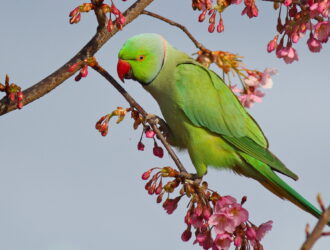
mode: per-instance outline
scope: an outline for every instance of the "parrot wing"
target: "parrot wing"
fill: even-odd
[[[218,75],[195,62],[189,62],[180,64],[176,66],[175,76],[176,86],[178,90],[178,102],[179,106],[187,117],[195,126],[205,128],[214,133],[218,134],[230,144],[239,150],[269,165],[272,169],[290,177],[295,180],[299,178],[291,171],[275,156],[268,150],[268,142],[260,128],[251,116],[247,112],[238,99],[231,90]]]

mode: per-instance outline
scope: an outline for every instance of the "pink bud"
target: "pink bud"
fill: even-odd
[[[208,28],[208,32],[213,33],[215,29],[215,24],[213,23],[211,23]]]
[[[88,65],[85,65],[80,71],[81,77],[86,77],[88,74]]]
[[[207,206],[203,207],[203,216],[205,220],[208,220],[212,214],[212,208],[210,207],[205,207]]]
[[[156,185],[156,183],[153,183],[148,189],[148,194],[151,195],[155,193]]]
[[[69,17],[72,17],[78,14],[79,10],[79,7],[76,7],[75,9],[70,12]]]
[[[240,247],[242,244],[242,238],[240,236],[236,236],[234,240],[234,244],[236,247]]]
[[[207,10],[205,9],[199,16],[198,20],[200,21],[198,22],[203,22],[205,19],[206,14]]]
[[[148,190],[151,185],[153,181],[154,180],[151,180],[147,182],[145,186],[145,190]]]
[[[12,101],[14,101],[16,97],[16,93],[10,92],[12,93],[9,93],[8,97],[10,101],[14,102]]]
[[[120,12],[119,11],[113,3],[112,3],[111,7],[111,11],[114,15],[118,15]]]
[[[23,103],[22,102],[18,102],[17,104],[17,108],[20,109],[24,108],[23,107]]]
[[[287,6],[291,5],[292,4],[292,0],[284,0],[284,5]]]
[[[163,149],[160,147],[156,145],[155,145],[153,149],[153,154],[158,157],[161,158],[163,157],[164,153]]]
[[[267,46],[267,50],[269,53],[275,50],[277,46],[277,43],[278,35],[276,35],[273,40],[270,41]]]
[[[161,180],[156,188],[155,193],[155,194],[159,195],[163,189],[162,182]]]
[[[165,193],[162,193],[158,195],[157,198],[156,202],[159,203],[163,202],[162,201],[163,195]]]
[[[216,12],[214,12],[209,19],[209,23],[215,23],[215,20]]]
[[[195,207],[195,211],[194,211],[197,216],[201,216],[203,212],[203,208],[201,204],[199,203],[198,202],[196,209]]]
[[[81,14],[80,13],[76,15],[72,17],[71,16],[70,23],[71,24],[78,23],[79,22],[81,18]]]
[[[224,26],[222,17],[221,17],[218,25],[217,26],[217,32],[220,33],[224,31]]]
[[[189,241],[192,235],[192,233],[188,227],[182,234],[181,237],[182,241],[187,242],[185,241]]]
[[[80,81],[82,77],[80,72],[74,79],[76,80],[74,81]]]
[[[153,170],[149,170],[145,172],[142,174],[142,179],[145,180],[149,179],[150,175],[152,171]]]
[[[110,18],[107,25],[107,29],[109,33],[110,32],[112,31],[114,27],[113,22]]]
[[[22,101],[24,97],[22,90],[21,92],[20,90],[17,94],[17,98],[18,102]]]
[[[251,240],[255,240],[256,238],[256,232],[254,228],[250,227],[248,227],[246,233],[248,239]]]
[[[247,200],[247,196],[243,196],[241,200],[241,205],[243,205]]]
[[[149,129],[147,129],[145,133],[147,138],[153,138],[155,134],[155,132],[153,130]]]
[[[123,13],[119,13],[119,22],[120,24],[124,24],[126,19],[125,18],[122,14]]]
[[[140,141],[137,146],[137,149],[140,151],[144,151],[145,145]]]
[[[74,72],[78,66],[79,65],[79,61],[78,63],[76,63],[70,66],[68,70],[68,72]]]

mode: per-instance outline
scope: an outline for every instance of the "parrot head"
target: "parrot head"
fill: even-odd
[[[117,69],[118,75],[121,80],[124,81],[124,79],[131,79],[135,80],[139,82],[143,85],[147,85],[153,81],[153,80],[158,74],[162,67],[164,61],[165,55],[166,41],[161,35],[155,34],[142,34],[134,36],[128,39],[123,46],[120,51],[118,55],[119,61],[118,59]]]

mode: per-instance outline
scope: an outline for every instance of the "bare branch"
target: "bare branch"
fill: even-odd
[[[26,105],[34,101],[43,96],[54,89],[75,73],[76,72],[68,72],[69,67],[74,64],[81,61],[93,56],[110,38],[118,32],[118,28],[114,27],[114,29],[110,32],[103,26],[97,30],[97,32],[91,40],[71,59],[61,67],[51,74],[42,80],[24,91],[23,90],[24,97],[23,104]],[[124,25],[125,26],[131,22],[141,14],[141,12],[154,0],[138,0],[123,13],[125,17],[126,21]],[[0,100],[0,115],[3,115],[7,113],[16,109],[17,107],[16,103],[9,103],[8,99],[9,98],[5,97]]]
[[[303,244],[301,248],[301,250],[308,250],[312,248],[312,247],[315,243],[322,235],[323,229],[330,219],[330,205],[322,214],[318,222],[314,228],[312,232],[307,238],[305,242]]]
[[[129,104],[137,110],[138,110],[141,115],[145,118],[146,118],[148,114],[135,100],[110,74],[102,67],[97,64],[92,67],[92,68],[99,73],[115,87],[122,96],[126,99]],[[187,171],[176,154],[175,153],[159,129],[158,130],[157,124],[150,120],[150,122],[148,119],[148,122],[161,141],[178,168],[182,174],[182,176],[189,178],[191,176]]]
[[[155,13],[148,11],[144,10],[143,9],[142,14],[148,15],[152,17],[156,18],[165,22],[173,26],[175,26],[179,28],[190,38],[197,48],[206,53],[211,53],[211,51],[207,49],[199,42],[197,40],[188,30],[186,27],[176,22],[159,15]]]

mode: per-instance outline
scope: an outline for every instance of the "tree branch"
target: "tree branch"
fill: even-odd
[[[150,16],[163,21],[173,26],[175,26],[179,28],[190,38],[197,48],[206,53],[211,53],[211,51],[207,49],[199,42],[197,40],[188,30],[186,27],[172,20],[166,18],[155,13],[145,10],[143,10],[141,14],[149,15]]]
[[[99,73],[114,86],[121,95],[126,99],[128,103],[138,111],[144,118],[146,118],[148,114],[135,100],[110,74],[102,67],[98,64],[95,65],[91,67]],[[159,129],[158,130],[157,124],[150,120],[146,121],[148,122],[166,149],[178,168],[182,175],[183,176],[187,178],[192,178],[192,177],[187,171],[176,154],[175,153]]]
[[[312,247],[315,243],[322,235],[322,233],[323,229],[330,219],[330,205],[322,214],[318,222],[314,228],[312,232],[307,238],[305,242],[303,244],[301,248],[301,250],[308,250],[312,248]]]
[[[100,25],[96,33],[92,39],[71,59],[61,67],[51,74],[39,82],[22,92],[24,95],[23,104],[26,105],[34,101],[43,96],[54,89],[75,73],[78,69],[73,72],[68,72],[69,67],[74,64],[81,61],[93,56],[110,38],[118,32],[118,28],[116,27],[109,33],[106,28]],[[131,22],[141,14],[141,12],[154,0],[138,0],[126,10],[123,14],[126,19],[125,26]],[[3,115],[11,111],[15,110],[17,106],[16,102],[10,104],[7,97],[5,97],[0,100],[0,115]],[[98,21],[100,21],[98,15],[97,13]]]

